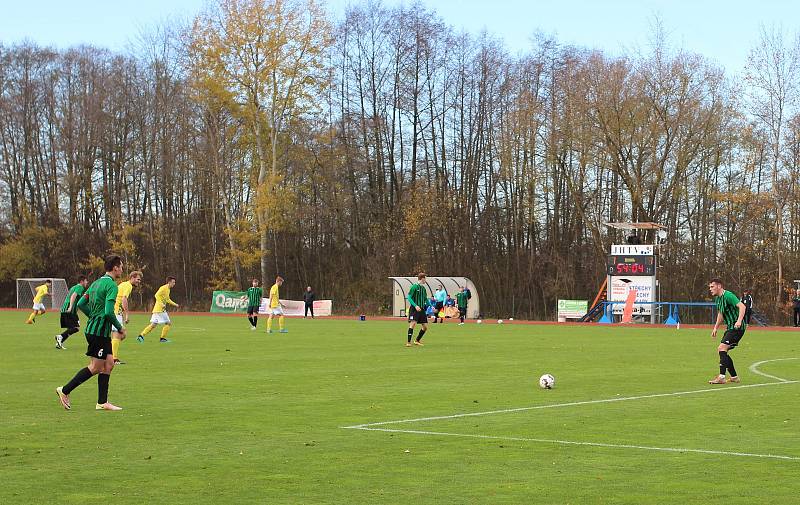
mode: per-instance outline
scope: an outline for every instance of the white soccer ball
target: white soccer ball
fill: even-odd
[[[508,321],[512,321],[515,319],[512,317],[508,319],[510,320]]]
[[[503,320],[501,319],[500,318],[497,322],[497,324],[503,324]]]
[[[555,379],[553,375],[549,374],[543,374],[539,379],[539,384],[541,388],[546,389],[552,389],[555,383]]]
[[[481,324],[482,322],[481,318],[480,320],[479,318],[476,322],[477,324]]]

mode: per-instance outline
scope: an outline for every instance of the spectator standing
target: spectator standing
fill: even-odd
[[[439,315],[442,310],[444,306],[444,303],[447,297],[447,293],[441,284],[438,290],[434,294],[435,304],[434,323],[438,322],[443,323],[444,319],[443,317],[439,317]]]
[[[795,327],[800,326],[800,289],[797,289],[795,295],[792,299],[793,311],[793,323]]]
[[[313,303],[315,300],[315,294],[309,285],[303,295],[305,306],[304,318],[306,318],[310,310],[312,319],[315,319],[313,308]]]
[[[745,324],[749,325],[753,311],[753,304],[752,289],[745,289],[741,301],[745,306],[746,310],[744,320]]]

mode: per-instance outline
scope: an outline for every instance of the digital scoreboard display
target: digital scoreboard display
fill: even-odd
[[[655,276],[655,256],[633,255],[609,255],[607,261],[607,274],[611,276]]]

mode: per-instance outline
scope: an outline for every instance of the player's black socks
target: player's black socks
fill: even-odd
[[[71,335],[79,331],[79,329],[77,328],[70,328],[61,333],[62,340],[62,343],[66,341]]]
[[[726,351],[719,351],[719,364],[720,370],[719,375],[725,375],[726,371],[728,367],[729,359],[730,359]]]
[[[248,316],[248,321],[250,322],[251,326],[255,326],[254,321],[253,323],[253,318],[250,316]]]
[[[422,338],[426,331],[425,329],[421,329],[416,339],[417,342],[421,341]]]
[[[107,403],[108,399],[108,394],[110,378],[110,374],[100,373],[98,376],[98,399],[97,403],[101,405]]]
[[[407,336],[408,338],[408,340],[409,344],[412,340],[413,334],[413,328],[408,328]]]
[[[93,373],[86,367],[77,372],[77,374],[62,388],[63,394],[69,394],[76,388],[84,382],[91,378]]]
[[[253,316],[252,321],[253,326],[256,327],[257,327],[257,322],[258,318],[255,316]]]
[[[733,361],[731,356],[728,353],[727,357],[728,365],[727,363],[727,368],[731,376],[733,377],[737,376],[736,370],[735,370]]]

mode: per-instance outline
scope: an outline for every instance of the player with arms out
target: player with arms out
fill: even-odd
[[[123,271],[123,260],[115,254],[105,258],[105,274],[94,282],[80,299],[78,306],[89,317],[85,334],[88,345],[86,355],[90,357],[90,365],[80,370],[65,386],[56,388],[56,392],[63,407],[67,410],[71,409],[69,395],[73,390],[93,376],[98,374],[98,398],[95,410],[106,410],[117,411],[123,409],[108,402],[108,394],[110,375],[114,366],[110,334],[112,327],[124,334],[125,331],[117,320],[114,308],[118,290],[115,280],[120,277]]]
[[[413,345],[424,346],[422,339],[427,329],[427,322],[426,307],[429,303],[426,290],[422,284],[426,281],[426,275],[423,271],[418,274],[418,281],[410,287],[407,299],[410,305],[409,312],[409,325],[407,333],[407,340],[406,347],[411,347],[413,334],[414,329],[417,323],[421,324],[421,328]]]
[[[52,280],[48,279],[45,283],[36,287],[36,292],[33,301],[33,310],[26,322],[26,324],[33,324],[37,316],[46,313],[46,306],[42,303],[45,296],[49,295],[49,289],[52,285]]]
[[[150,323],[137,337],[137,341],[141,343],[144,342],[144,337],[158,325],[163,323],[164,327],[161,332],[160,341],[162,343],[171,342],[166,337],[171,328],[171,321],[166,310],[168,304],[177,308],[179,305],[170,299],[170,290],[176,285],[176,278],[169,276],[166,280],[166,284],[161,286],[155,294],[155,303],[152,312]]]
[[[252,281],[252,285],[247,291],[248,302],[247,313],[248,319],[251,325],[251,330],[255,331],[257,328],[257,324],[259,309],[263,295],[263,290],[259,286],[259,280],[254,278]]]
[[[77,312],[77,306],[89,283],[85,276],[79,276],[78,281],[69,291],[61,308],[60,321],[61,326],[64,330],[61,334],[55,335],[56,349],[66,349],[63,344],[71,335],[79,331],[80,324]]]
[[[115,313],[118,321],[123,328],[129,323],[129,315],[128,300],[134,287],[140,285],[143,275],[141,271],[132,271],[129,276],[129,280],[123,282],[118,285],[118,292],[115,304]],[[114,365],[126,364],[119,359],[119,348],[122,342],[125,338],[125,334],[116,331],[112,331],[112,353],[114,357]]]
[[[719,361],[719,374],[708,383],[711,384],[726,384],[726,369],[729,374],[728,382],[736,383],[740,382],[735,369],[733,361],[728,352],[737,346],[744,335],[746,328],[744,321],[746,307],[735,294],[724,289],[723,283],[719,278],[715,278],[710,281],[708,286],[717,308],[718,314],[711,334],[712,338],[716,338],[719,325],[724,321],[726,330],[718,347]]]
[[[284,319],[283,306],[280,302],[279,295],[279,288],[285,280],[281,276],[277,276],[275,283],[270,289],[269,296],[269,309],[270,313],[267,322],[267,333],[272,333],[271,329],[272,325],[273,316],[278,316],[279,330],[280,333],[288,333],[288,330],[284,328]]]

